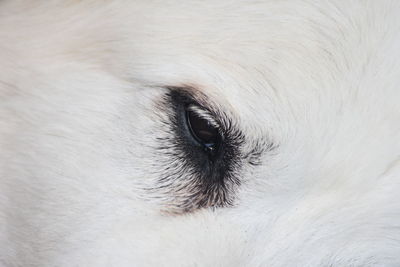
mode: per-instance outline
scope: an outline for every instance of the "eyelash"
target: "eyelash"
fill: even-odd
[[[191,110],[204,119],[212,123],[213,126],[219,130],[222,130],[219,122],[215,120],[213,115],[207,110],[204,108],[200,108],[199,106],[195,105],[189,105],[187,109],[187,110]]]

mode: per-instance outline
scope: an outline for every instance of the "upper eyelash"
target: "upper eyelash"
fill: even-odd
[[[196,105],[192,104],[191,104],[187,106],[187,110],[195,113],[201,118],[206,120],[214,127],[218,129],[222,128],[221,127],[220,124],[211,113],[207,110]]]
[[[203,95],[199,96],[199,92],[197,92],[197,97],[188,90],[188,88],[183,87],[167,86],[168,91],[165,96],[166,103],[171,107],[172,104],[173,109],[177,109],[177,103],[183,103],[183,107],[187,110],[190,106],[190,110],[194,112],[201,117],[209,121],[213,126],[217,128],[224,137],[230,136],[234,139],[241,143],[244,139],[243,133],[238,129],[229,116],[220,110],[211,106],[207,108],[202,104],[211,102]]]

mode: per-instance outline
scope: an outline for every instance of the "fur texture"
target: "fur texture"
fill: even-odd
[[[0,266],[368,266],[400,266],[400,2],[396,0],[324,1],[291,0],[239,1],[155,1],[93,0],[38,1],[2,0],[0,6]],[[218,154],[211,156],[206,154],[190,135],[182,112],[190,103],[205,118],[209,117],[224,139]]]

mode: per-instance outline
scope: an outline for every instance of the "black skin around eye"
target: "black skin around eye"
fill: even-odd
[[[149,192],[157,192],[157,200],[162,193],[162,209],[170,213],[180,214],[194,211],[203,208],[209,208],[228,207],[233,205],[235,200],[235,192],[242,182],[240,173],[243,165],[251,158],[250,165],[258,159],[263,151],[262,147],[256,147],[248,154],[243,154],[241,150],[245,140],[243,134],[230,117],[224,111],[224,106],[218,104],[195,88],[187,87],[166,87],[167,91],[164,96],[159,110],[164,116],[160,117],[164,131],[164,135],[157,138],[158,145],[156,153],[163,153],[165,161],[155,162],[157,172],[160,176],[155,187],[149,188]],[[275,149],[273,143],[268,143],[267,150]],[[211,153],[209,147],[214,147],[215,152]]]
[[[240,149],[243,142],[243,136],[239,130],[233,128],[229,118],[223,114],[223,107],[214,106],[210,104],[213,100],[208,100],[205,95],[197,96],[191,93],[187,88],[173,87],[168,87],[169,91],[165,95],[165,107],[168,111],[168,119],[163,121],[168,134],[166,138],[159,138],[159,151],[164,152],[170,161],[161,164],[167,169],[159,173],[165,173],[159,178],[160,190],[167,193],[172,201],[167,203],[168,209],[172,209],[178,212],[189,212],[200,208],[213,207],[223,207],[232,205],[234,197],[233,192],[241,184],[237,173],[242,163]],[[214,111],[216,107],[221,110]]]

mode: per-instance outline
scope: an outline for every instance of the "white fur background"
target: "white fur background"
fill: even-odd
[[[343,266],[400,266],[400,2],[396,0],[322,1],[295,0],[237,1],[145,1],[101,0],[37,1],[3,0],[0,4],[0,266]],[[165,86],[179,86],[190,85],[209,97],[230,115],[246,136],[245,150],[261,140],[272,140],[278,147],[273,153],[263,153],[259,167],[243,166],[236,205],[230,208],[204,209],[178,216],[159,213],[161,202],[149,200],[142,188],[155,186],[161,174],[156,166],[167,157],[154,148],[155,138],[166,133],[157,118],[170,111],[157,110],[156,102],[165,94]]]

